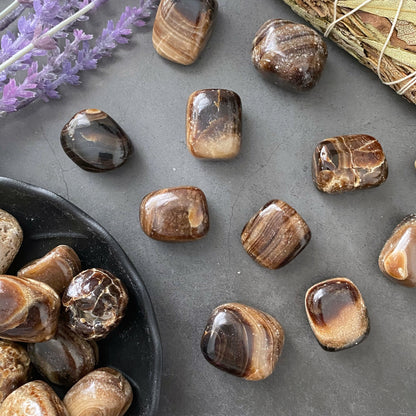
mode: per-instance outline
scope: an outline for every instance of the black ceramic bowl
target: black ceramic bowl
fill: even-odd
[[[59,244],[66,244],[74,248],[81,260],[83,269],[94,267],[106,269],[122,279],[128,290],[130,299],[126,314],[120,325],[106,338],[99,342],[100,352],[99,366],[110,366],[121,370],[131,383],[134,391],[134,401],[126,416],[150,416],[155,414],[158,405],[161,370],[161,347],[157,324],[151,303],[143,282],[132,264],[116,241],[98,224],[86,214],[69,202],[57,195],[46,190],[11,179],[0,177],[0,208],[12,214],[19,221],[24,233],[23,245],[8,273],[15,274],[19,268],[31,260],[38,258]],[[53,386],[62,395],[62,391]]]

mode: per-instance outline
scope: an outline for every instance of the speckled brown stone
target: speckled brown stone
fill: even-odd
[[[379,265],[380,269],[386,276],[391,278],[396,282],[405,286],[412,287],[416,287],[416,215],[412,214],[404,218],[401,222],[394,230],[392,234],[385,244],[379,256]]]
[[[234,158],[240,152],[241,138],[242,115],[241,108],[241,99],[235,92],[223,89],[205,89],[193,92],[188,99],[186,125],[188,150],[196,157],[206,159],[227,159]]]
[[[207,202],[204,194],[199,188],[188,186],[183,187],[160,189],[151,193],[143,198],[140,208],[140,221],[143,231],[150,237],[157,240],[166,241],[190,241],[204,237],[209,229],[209,219]]]
[[[241,236],[241,241],[248,254],[256,261],[263,266],[272,269],[276,269],[284,266],[297,256],[307,245],[311,237],[311,233],[309,227],[303,219],[291,206],[284,202],[279,200],[272,200],[261,208],[250,220],[243,229]]]
[[[189,65],[196,61],[206,44],[212,31],[212,28],[218,8],[216,0],[161,0],[155,19],[153,29],[153,45],[158,54],[171,61],[184,65]]]
[[[285,337],[283,328],[277,320],[268,314],[254,308],[238,303],[228,303],[215,308],[209,319],[201,341],[201,349],[205,358],[217,368],[248,380],[261,380],[271,375],[282,352]]]
[[[307,291],[305,298],[305,303],[306,313],[311,327],[319,343],[325,350],[332,351],[336,351],[348,348],[356,345],[363,341],[368,334],[370,328],[367,310],[360,292],[354,283],[348,279],[340,277],[336,277],[316,284]]]
[[[386,180],[388,175],[388,168],[386,159],[382,148],[379,142],[373,137],[366,135],[348,135],[329,138],[319,143],[315,150],[313,158],[312,171],[313,180],[316,186],[320,191],[328,193],[335,193],[378,186]]]
[[[254,65],[265,78],[280,86],[299,91],[308,90],[315,86],[319,79],[324,68],[327,56],[326,44],[318,33],[305,25],[281,19],[273,19],[264,23],[255,35],[252,47],[252,61]]]

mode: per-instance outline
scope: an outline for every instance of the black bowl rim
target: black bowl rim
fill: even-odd
[[[143,307],[146,312],[146,316],[152,341],[153,341],[155,350],[154,357],[155,355],[154,377],[152,389],[153,393],[149,415],[154,415],[158,409],[161,383],[162,359],[162,349],[158,325],[151,299],[142,279],[127,255],[115,239],[99,224],[91,217],[71,202],[57,194],[44,188],[11,178],[0,176],[0,186],[5,185],[14,187],[24,192],[40,195],[53,200],[56,205],[63,210],[69,211],[77,219],[87,224],[92,229],[103,237],[104,240],[112,246],[117,254],[122,260],[128,272],[137,285],[143,303]]]

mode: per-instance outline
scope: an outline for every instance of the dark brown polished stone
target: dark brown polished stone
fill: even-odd
[[[143,198],[140,208],[140,220],[143,231],[150,237],[157,240],[166,241],[190,241],[204,237],[209,229],[209,218],[207,202],[204,194],[199,188],[188,186],[183,187],[160,189],[151,193]]]
[[[235,92],[223,89],[204,89],[192,93],[188,100],[186,125],[187,135],[187,145],[190,152],[195,156],[199,158],[212,159],[229,159],[235,157],[239,153],[241,142],[241,99]]]
[[[61,143],[65,153],[79,166],[86,171],[98,172],[112,170],[122,165],[133,152],[133,146],[128,136],[118,124],[107,114],[101,110],[93,109],[87,109],[79,112],[64,126],[61,135]]]
[[[404,218],[398,226],[394,229],[392,234],[385,244],[379,256],[379,266],[381,270],[386,276],[391,278],[398,283],[410,287],[416,287],[416,215],[412,214]]]
[[[40,281],[49,285],[59,294],[61,294],[69,284],[73,277],[81,271],[81,265],[79,257],[71,247],[65,245],[61,245],[56,247],[41,258],[31,262],[18,271],[18,276],[24,278]]]
[[[305,25],[281,19],[273,19],[264,23],[255,35],[252,47],[252,62],[262,75],[277,85],[300,91],[307,90],[315,86],[320,77],[325,65],[327,54],[326,44],[318,33]]]
[[[158,54],[167,59],[174,62],[185,65],[190,65],[196,60],[204,48],[210,36],[217,11],[218,6],[216,0],[161,0],[155,19],[153,29],[153,45]]]
[[[19,277],[2,275],[0,278],[0,338],[21,342],[43,342],[53,337],[57,329],[60,307],[60,300],[56,292],[48,285],[34,280],[24,279]]]
[[[320,191],[328,193],[334,193],[378,186],[386,180],[388,175],[388,168],[386,159],[382,148],[379,142],[373,137],[366,135],[349,135],[330,138],[319,143],[315,150],[313,158],[312,174],[314,183]]]
[[[67,325],[78,335],[87,340],[97,339],[101,339],[107,336],[120,322],[124,315],[128,300],[128,295],[124,285],[119,279],[109,272],[102,269],[93,268],[84,271],[74,277],[70,284],[62,296],[62,304],[64,308],[63,314]]]
[[[13,342],[0,340],[0,405],[9,394],[29,380],[30,372],[30,358],[25,348],[21,345]]]
[[[73,332],[61,322],[54,337],[46,342],[38,343],[28,344],[27,348],[31,361],[38,371],[51,382],[58,385],[71,386],[84,376],[93,370],[98,360],[98,348],[95,343],[84,340]]]
[[[311,287],[307,292],[305,298],[305,306],[308,319],[311,327],[319,343],[325,350],[332,351],[336,351],[348,348],[357,345],[368,335],[370,328],[367,310],[360,292],[353,282],[346,278],[338,277],[318,283]]]
[[[250,220],[243,229],[241,236],[241,241],[248,254],[261,265],[270,269],[277,269],[287,264],[301,252],[307,245],[311,237],[311,233],[309,227],[303,219],[291,206],[284,202],[279,200],[272,200],[262,207]]]
[[[279,322],[271,316],[257,309],[238,303],[228,303],[215,308],[209,319],[201,341],[201,350],[207,361],[219,369],[249,380],[262,380],[269,376],[273,371],[282,351],[284,343],[284,331]]]

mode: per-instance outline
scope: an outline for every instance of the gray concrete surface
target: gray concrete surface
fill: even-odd
[[[378,253],[395,225],[407,214],[415,211],[415,108],[380,83],[377,77],[332,43],[328,42],[329,58],[322,79],[315,89],[305,94],[295,94],[283,91],[263,81],[250,63],[250,45],[256,30],[267,18],[280,17],[300,21],[281,0],[220,1],[219,14],[213,35],[200,60],[191,67],[181,67],[163,60],[152,49],[150,29],[135,32],[131,44],[117,51],[114,58],[105,60],[96,71],[82,75],[82,86],[63,89],[63,100],[47,104],[39,103],[0,121],[0,174],[42,186],[67,198],[93,217],[116,238],[139,270],[149,290],[159,321],[164,353],[164,365],[159,416],[262,416],[415,415],[416,358],[415,291],[392,283],[382,276],[377,265]],[[283,354],[273,375],[261,382],[247,382],[217,370],[205,361],[199,349],[200,337],[212,308],[227,301],[239,301],[259,308],[275,316],[284,326],[287,336]],[[391,176],[380,188],[335,196],[324,195],[314,188],[310,172],[311,157],[315,144],[330,135],[366,133],[380,139],[388,159]],[[308,325],[303,304],[305,291],[315,282],[334,276],[347,276],[357,284],[366,302],[371,320],[371,334],[360,346],[342,352],[328,353],[319,347]],[[244,135],[241,153],[234,161],[211,163],[197,160],[188,153],[185,143],[185,104],[190,93],[200,88],[230,88],[242,97],[244,117]],[[69,160],[61,148],[59,137],[61,128],[74,113],[86,107],[97,107],[107,112],[121,124],[133,140],[136,152],[133,158],[119,170],[104,174],[83,172]],[[167,244],[151,240],[141,231],[138,218],[140,200],[146,193],[159,188],[179,185],[196,185],[206,193],[211,214],[211,229],[206,239],[186,244]],[[277,272],[259,267],[244,251],[239,240],[240,231],[251,215],[272,198],[280,198],[294,206],[313,230],[311,243],[292,263]],[[135,2],[124,0],[109,2],[93,19],[95,27],[121,12],[123,6]],[[0,7],[9,2],[1,0]]]

